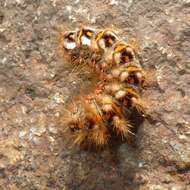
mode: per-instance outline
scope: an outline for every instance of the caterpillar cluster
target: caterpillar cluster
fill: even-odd
[[[64,114],[63,121],[67,127],[71,130],[74,138],[73,142],[80,145],[102,147],[108,145],[113,135],[117,136],[122,139],[127,139],[132,132],[133,125],[129,120],[131,114],[137,112],[142,115],[144,115],[147,107],[140,95],[146,80],[146,74],[141,65],[138,59],[138,52],[132,45],[119,38],[114,30],[108,29],[96,29],[88,27],[83,27],[75,31],[68,31],[60,33],[60,45],[59,47],[65,57],[67,57],[72,64],[79,64],[84,63],[90,66],[90,68],[100,76],[102,82],[98,84],[93,92],[88,95],[78,98],[73,104],[69,106],[68,111]]]

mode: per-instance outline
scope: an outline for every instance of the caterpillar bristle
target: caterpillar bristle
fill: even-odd
[[[108,131],[106,127],[103,128],[99,126],[95,126],[92,130],[88,137],[89,143],[91,143],[95,145],[97,147],[101,147],[106,145],[107,143],[108,145],[109,139],[109,135]]]
[[[107,113],[108,112],[112,112],[117,109],[114,108],[118,106],[115,105],[115,102],[113,98],[111,98],[113,97],[106,94],[99,94],[97,97],[98,104],[99,103],[102,107],[103,111]]]
[[[147,111],[148,107],[147,103],[140,98],[131,97],[133,98],[131,100],[133,105],[139,113],[142,113],[143,115],[146,114],[146,109]]]
[[[91,119],[95,121],[93,122],[97,122],[97,123],[102,121],[102,112],[99,108],[99,107],[96,102],[96,100],[93,96],[91,97],[87,97],[90,99],[83,100],[83,103],[82,103],[87,114],[88,119],[89,118],[93,118]]]
[[[117,134],[117,135],[121,135],[122,139],[127,138],[131,132],[130,133],[130,128],[132,128],[132,126],[126,119],[118,117],[119,116],[114,116],[113,119],[113,126]]]
[[[80,73],[78,65],[86,66],[87,64],[93,71],[99,75],[102,80],[100,84],[97,85],[95,90],[87,96],[79,97],[75,104],[65,112],[65,116],[63,120],[64,125],[72,131],[74,140],[73,139],[74,144],[84,145],[87,146],[104,147],[109,144],[112,138],[112,132],[123,139],[128,139],[129,135],[134,133],[130,130],[134,127],[130,124],[129,119],[134,109],[140,114],[142,115],[146,114],[147,105],[141,96],[142,89],[146,86],[146,82],[149,77],[140,64],[138,57],[138,49],[134,43],[128,43],[119,38],[117,31],[109,28],[105,29],[95,29],[84,25],[81,29],[73,31],[67,31],[60,34],[60,43],[59,48],[63,53],[64,57],[69,57],[71,63],[77,66],[76,70]],[[126,112],[126,109],[131,111]]]
[[[150,70],[147,72],[145,72],[145,79],[143,85],[143,87],[155,86],[159,86],[158,85],[156,74],[154,70]]]
[[[84,130],[82,131],[78,131],[74,134],[73,135],[73,144],[76,144],[82,146],[84,144],[88,137],[88,132]]]

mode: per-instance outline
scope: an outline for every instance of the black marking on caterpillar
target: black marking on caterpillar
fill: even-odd
[[[73,64],[79,64],[84,63],[90,66],[95,72],[99,74],[102,81],[91,94],[84,97],[80,97],[69,107],[67,112],[62,119],[65,124],[72,132],[74,139],[74,143],[84,146],[89,146],[104,147],[110,143],[112,135],[116,135],[122,139],[128,139],[129,135],[132,134],[133,126],[129,119],[132,113],[137,113],[142,115],[146,114],[146,104],[142,99],[140,95],[146,80],[146,74],[138,60],[137,55],[137,50],[131,45],[119,38],[115,32],[115,31],[107,29],[98,30],[90,27],[84,27],[78,30],[60,33],[60,50],[67,59]]]

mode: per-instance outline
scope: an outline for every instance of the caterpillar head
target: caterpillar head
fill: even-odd
[[[64,50],[69,51],[75,49],[77,46],[76,37],[76,33],[78,32],[74,31],[67,31],[69,32],[65,32],[61,34],[61,45]]]

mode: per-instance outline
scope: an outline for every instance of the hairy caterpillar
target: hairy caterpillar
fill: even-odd
[[[100,75],[102,82],[96,86],[93,92],[86,96],[78,98],[69,108],[62,119],[66,126],[70,129],[73,134],[75,144],[92,146],[102,147],[110,143],[112,135],[120,136],[123,139],[128,137],[131,133],[133,126],[128,119],[134,111],[145,115],[147,106],[142,99],[140,94],[146,80],[146,73],[139,62],[136,49],[131,45],[121,39],[117,36],[116,32],[110,29],[96,29],[88,27],[84,27],[75,31],[68,31],[60,34],[60,49],[65,57],[73,64],[79,64],[84,63],[90,66],[93,70],[95,72]]]

